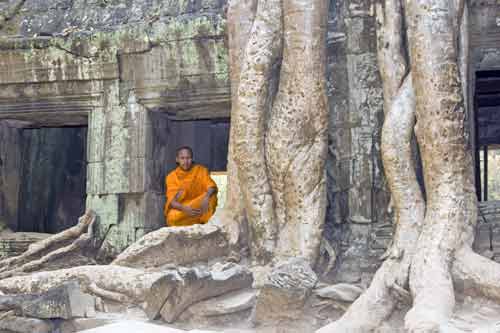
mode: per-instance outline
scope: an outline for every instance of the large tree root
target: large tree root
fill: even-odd
[[[328,112],[325,81],[326,50],[325,45],[328,5],[328,1],[283,0],[283,59],[281,64],[279,86],[270,115],[266,140],[266,155],[271,186],[276,205],[276,214],[279,233],[276,251],[276,256],[285,258],[298,256],[307,258],[311,264],[315,263],[319,252],[326,207],[326,174],[324,173],[327,150]]]
[[[273,66],[280,55],[281,45],[281,9],[280,0],[272,0],[268,1],[259,1],[256,14],[246,47],[239,80],[238,97],[233,113],[234,125],[238,134],[234,143],[234,147],[238,162],[238,172],[240,184],[247,184],[242,190],[247,216],[252,245],[251,249],[253,258],[264,263],[270,260],[275,247],[276,229],[273,198],[267,173],[266,159],[264,150],[265,126],[270,100],[270,85]]]
[[[231,126],[228,151],[227,172],[228,185],[226,193],[226,202],[224,208],[216,211],[215,215],[211,218],[210,222],[223,228],[228,237],[229,242],[232,247],[245,246],[248,241],[246,229],[247,224],[245,208],[242,191],[239,181],[238,166],[235,157],[235,144],[238,134],[235,126]],[[258,0],[230,0],[227,15],[227,25],[228,35],[231,90],[231,95],[232,113],[237,112],[238,95],[241,66],[244,60],[244,53],[246,46],[256,13]]]
[[[323,328],[318,332],[360,332],[373,331],[390,316],[399,300],[413,300],[413,306],[405,317],[405,328],[410,332],[439,332],[448,321],[455,305],[455,289],[500,300],[500,265],[472,252],[473,227],[477,218],[477,202],[473,185],[472,156],[465,139],[465,113],[460,73],[458,61],[460,52],[457,43],[458,31],[468,31],[457,22],[465,18],[463,1],[450,2],[443,0],[407,1],[406,21],[409,25],[408,42],[413,78],[408,78],[395,95],[393,104],[389,102],[399,82],[398,71],[386,72],[391,62],[404,59],[401,55],[402,21],[402,3],[398,0],[386,0],[384,9],[390,20],[385,22],[379,42],[379,58],[386,102],[390,107],[384,125],[382,148],[384,166],[396,209],[396,231],[393,245],[388,258],[377,272],[368,290],[354,302],[341,319]],[[407,171],[414,172],[410,146],[413,120],[410,104],[413,98],[401,98],[412,93],[411,81],[414,85],[417,125],[416,133],[422,158],[427,202],[424,222],[421,226],[424,205],[414,176],[408,178]],[[462,74],[466,70],[461,58]],[[396,63],[396,68],[401,69],[400,64]]]
[[[453,264],[452,274],[456,289],[460,290],[466,294],[473,295],[477,295],[491,299],[500,303],[500,264],[492,261],[476,253],[468,246],[464,246],[460,250],[456,251],[456,258]]]
[[[0,291],[6,294],[35,294],[42,293],[70,281],[77,281],[84,291],[112,300],[124,301],[129,300],[130,302],[138,305],[145,301],[148,292],[153,284],[165,275],[164,273],[154,272],[146,272],[142,270],[112,265],[90,265],[45,272],[38,272],[23,276],[16,276],[0,280]]]
[[[253,262],[266,265],[276,257],[302,256],[309,259],[312,266],[318,255],[326,207],[325,164],[327,149],[327,112],[325,74],[326,51],[327,1],[321,0],[306,1],[302,0],[235,0],[229,2],[228,19],[232,96],[232,118],[230,152],[232,167],[237,167],[230,174],[238,184],[242,201],[240,212],[247,218],[250,238],[249,247]],[[221,213],[213,219],[232,233],[237,230],[224,222],[229,214]]]
[[[96,218],[95,213],[89,209],[84,215],[79,218],[78,224],[68,229],[33,244],[21,255],[0,261],[0,280],[12,276],[43,269],[56,269],[61,267],[48,267],[53,263],[62,258],[67,258],[69,255],[82,252],[90,248],[94,239],[94,232],[93,228]],[[89,262],[94,261],[90,257]],[[81,262],[75,262],[76,265]]]

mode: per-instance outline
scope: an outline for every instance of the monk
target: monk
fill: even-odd
[[[165,177],[166,195],[166,202],[164,210],[166,221],[168,226],[187,226],[195,224],[202,224],[207,223],[210,218],[214,213],[217,205],[217,185],[210,177],[208,169],[201,165],[193,163],[193,153],[191,147],[185,146],[176,150],[176,162],[179,166]]]

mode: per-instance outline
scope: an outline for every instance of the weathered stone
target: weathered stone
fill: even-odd
[[[306,260],[299,258],[293,258],[279,265],[272,270],[267,277],[267,280],[258,292],[254,313],[254,322],[259,323],[271,322],[288,319],[294,319],[298,318],[303,309],[304,303],[319,279],[311,268]]]
[[[74,333],[99,327],[104,326],[111,323],[112,321],[111,319],[99,318],[77,318],[73,319],[67,320],[60,324],[58,328],[61,333]]]
[[[215,331],[194,330],[188,331],[173,328],[154,324],[131,320],[126,320],[115,323],[92,329],[80,331],[82,333],[135,333],[139,332],[156,333],[184,333],[188,332],[197,333],[215,333]]]
[[[352,302],[358,298],[363,291],[363,289],[356,285],[341,283],[342,284],[337,284],[329,286],[314,290],[314,294],[319,297],[332,299],[338,301],[348,302]]]
[[[128,248],[116,258],[113,264],[125,266],[146,268],[153,267],[158,267],[169,264],[182,265],[203,261],[223,256],[228,254],[228,245],[224,235],[219,227],[208,224],[206,225],[195,225],[187,227],[163,228],[148,234]]]
[[[53,324],[49,320],[45,320],[34,318],[29,318],[14,316],[10,316],[1,320],[0,321],[0,329],[4,330],[8,330],[9,332],[24,333],[52,333],[54,329]]]
[[[0,296],[0,309],[9,310],[13,309],[18,313],[24,316],[42,319],[49,319],[58,318],[67,319],[77,317],[84,317],[90,315],[95,314],[95,302],[94,297],[83,293],[80,289],[79,285],[75,282],[70,282],[63,285],[51,289],[44,293],[36,295],[26,295]]]
[[[175,272],[162,277],[153,283],[149,289],[145,297],[145,301],[143,306],[147,316],[150,320],[154,320],[158,317],[163,306],[168,298],[172,293],[175,288],[177,283],[182,283],[182,280],[179,275]]]
[[[21,254],[27,250],[30,245],[34,243],[44,239],[50,236],[50,234],[40,233],[19,232],[13,233],[12,232],[6,233],[8,232],[0,233],[0,258],[16,256]]]
[[[236,291],[206,300],[195,304],[188,309],[189,312],[197,316],[216,316],[238,312],[252,308],[255,304],[256,296],[256,291],[249,288],[248,290]]]
[[[227,264],[217,264],[213,266],[211,271],[197,268],[178,270],[182,279],[177,285],[175,289],[170,295],[163,306],[160,313],[163,319],[167,322],[171,323],[188,307],[197,302],[233,291],[250,287],[253,281],[251,272],[246,268],[239,265],[229,263]]]

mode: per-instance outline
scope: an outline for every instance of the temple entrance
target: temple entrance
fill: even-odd
[[[475,99],[474,97],[476,128],[476,147],[475,151],[476,155],[476,191],[480,201],[500,200],[500,70],[485,70],[476,72]]]
[[[218,210],[224,206],[227,183],[227,161],[230,123],[229,118],[216,118],[218,119],[198,120],[170,120],[168,128],[168,147],[166,171],[167,173],[171,171],[176,167],[175,158],[175,152],[178,147],[186,145],[192,147],[194,155],[194,161],[208,167],[211,172],[211,176],[217,184],[219,189],[218,196]]]
[[[63,127],[24,128],[3,120],[0,124],[0,192],[0,218],[12,231],[23,232],[56,233],[75,225],[85,209],[86,187],[86,152],[87,126]]]

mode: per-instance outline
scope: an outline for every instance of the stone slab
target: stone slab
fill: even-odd
[[[80,331],[80,333],[136,333],[140,332],[149,333],[184,333],[188,332],[195,333],[212,333],[217,331],[209,331],[195,330],[187,331],[149,323],[137,321],[122,321],[92,329]]]
[[[215,226],[208,224],[206,225],[196,225],[184,227],[165,227],[148,234],[121,253],[114,262],[114,264],[138,268],[142,268],[157,267],[168,264],[183,265],[212,259],[226,255],[228,252],[228,244],[221,230]]]

